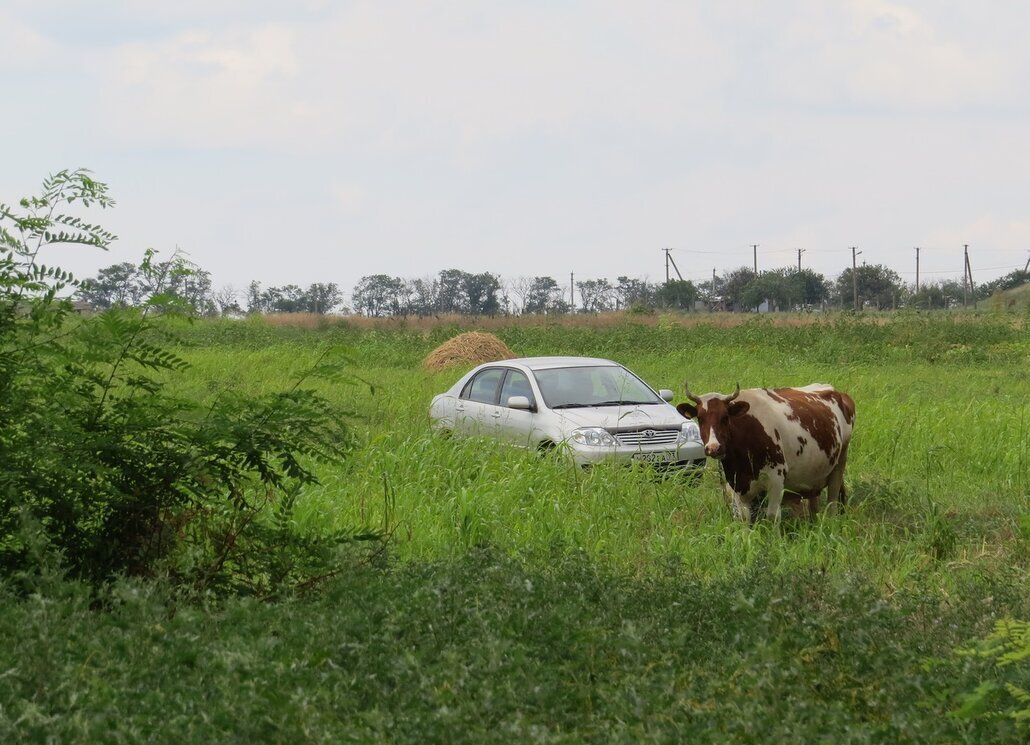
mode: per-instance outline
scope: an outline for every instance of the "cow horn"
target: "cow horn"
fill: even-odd
[[[735,392],[727,398],[725,400],[726,403],[732,402],[734,400],[739,396],[740,390],[739,383],[737,383]]]
[[[684,382],[685,396],[696,404],[700,404],[701,402],[700,398],[697,397],[690,393],[688,383],[687,381]]]

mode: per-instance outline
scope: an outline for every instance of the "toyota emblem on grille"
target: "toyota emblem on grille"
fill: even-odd
[[[643,437],[649,439],[655,437],[657,433],[654,429],[643,430],[642,435]]]

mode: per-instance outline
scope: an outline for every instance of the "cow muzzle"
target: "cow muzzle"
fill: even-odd
[[[710,444],[705,447],[706,455],[711,458],[719,460],[723,458],[725,454],[725,450],[721,444]]]

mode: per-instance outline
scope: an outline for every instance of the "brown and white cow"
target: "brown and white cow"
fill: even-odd
[[[777,520],[785,490],[808,500],[811,515],[818,510],[819,495],[825,487],[830,508],[836,509],[836,503],[846,501],[843,478],[855,416],[855,404],[849,396],[825,384],[814,384],[800,388],[770,388],[740,389],[730,395],[711,393],[696,397],[686,387],[686,395],[692,403],[681,403],[676,407],[685,417],[698,419],[706,454],[721,462],[724,474],[723,489],[737,519],[749,521],[752,501],[763,493],[767,493],[767,516]]]

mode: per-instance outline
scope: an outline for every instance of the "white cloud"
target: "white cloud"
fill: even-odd
[[[767,103],[782,108],[799,107],[822,110],[869,109],[897,112],[968,109],[986,104],[1009,106],[1011,93],[1018,89],[1018,80],[1005,65],[1005,57],[985,39],[945,30],[929,18],[949,15],[935,4],[930,13],[916,11],[912,4],[885,0],[850,0],[840,3],[800,2],[750,20],[765,24],[769,32],[757,54],[757,61],[751,71],[765,81]]]
[[[367,196],[367,191],[364,187],[354,184],[337,184],[332,190],[336,204],[344,215],[351,216],[356,215],[361,213],[365,205]]]
[[[35,70],[53,64],[61,52],[60,46],[28,24],[22,22],[8,12],[0,9],[0,26],[3,30],[3,42],[0,46],[0,64],[8,73]]]
[[[117,110],[118,136],[210,147],[234,143],[283,147],[284,133],[301,131],[292,145],[302,149],[336,147],[358,140],[365,147],[391,154],[426,145],[462,152],[529,134],[567,135],[599,121],[668,131],[689,119],[706,118],[714,92],[731,67],[730,56],[709,37],[697,13],[672,2],[630,12],[621,4],[598,5],[586,19],[579,13],[517,5],[480,11],[465,4],[446,3],[402,5],[359,2],[319,23],[295,23],[184,32],[158,43],[134,43],[118,46],[100,74],[111,79],[104,104]]]
[[[281,26],[262,26],[241,31],[217,33],[204,30],[185,32],[156,44],[139,42],[121,45],[108,56],[99,72],[111,80],[104,90],[103,110],[113,124],[117,138],[146,144],[189,144],[203,147],[236,146],[270,142],[304,126],[311,114],[301,103],[283,96],[299,73],[295,33]]]
[[[117,215],[127,246],[181,244],[223,281],[310,282],[330,277],[346,287],[362,275],[387,271],[384,256],[413,277],[451,266],[517,275],[529,264],[558,276],[573,269],[601,276],[659,273],[662,246],[713,251],[679,268],[703,276],[750,262],[749,243],[760,242],[760,266],[792,264],[794,248],[807,248],[804,264],[833,275],[851,261],[846,246],[858,243],[871,263],[907,262],[913,245],[1026,246],[1023,197],[1030,189],[1030,148],[1026,143],[1030,58],[1020,35],[1030,11],[994,8],[998,18],[930,0],[791,0],[776,4],[598,0],[590,3],[355,2],[288,4],[234,0],[156,5],[125,0],[54,4],[11,0],[0,19],[14,33],[0,57],[12,62],[24,116],[0,122],[4,135],[25,145],[6,162],[0,181],[41,168],[87,164],[123,198]],[[281,246],[290,246],[290,278],[283,277]]]

